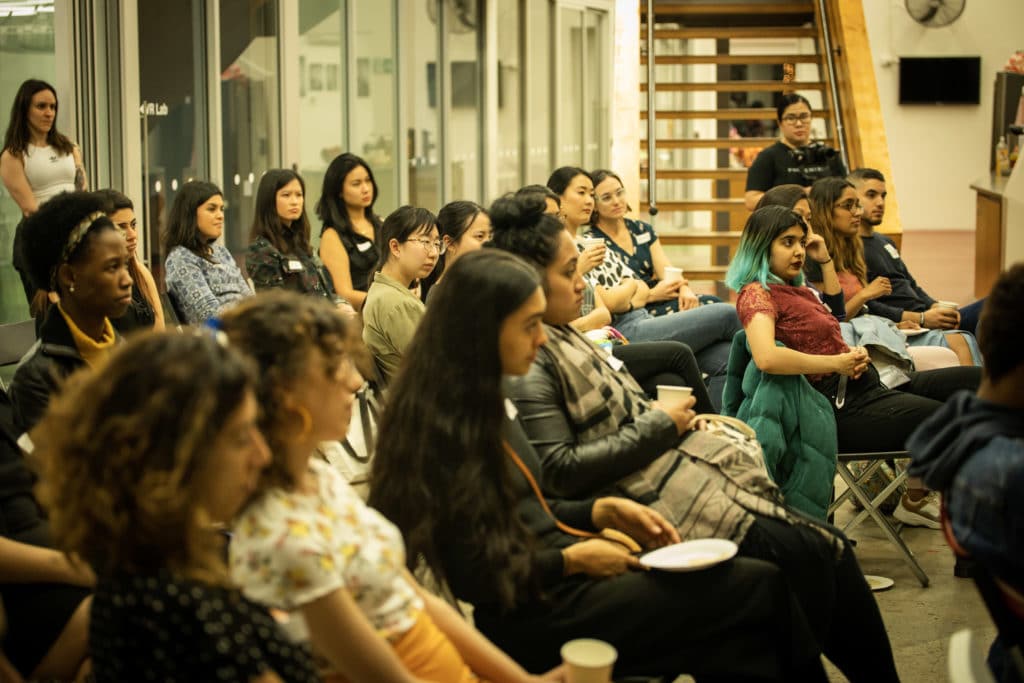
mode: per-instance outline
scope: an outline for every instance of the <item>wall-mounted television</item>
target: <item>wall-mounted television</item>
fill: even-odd
[[[957,57],[900,57],[899,62],[899,101],[901,105],[976,105],[980,103],[981,58],[977,56],[959,56]]]

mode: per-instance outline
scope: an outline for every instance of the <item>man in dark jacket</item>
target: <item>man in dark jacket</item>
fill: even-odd
[[[1024,592],[1024,464],[1024,350],[1017,337],[1024,324],[1024,263],[1018,263],[1000,277],[986,302],[978,327],[980,348],[984,358],[984,377],[975,397],[965,391],[951,398],[907,440],[913,461],[909,474],[922,477],[930,489],[943,491],[954,537],[984,569],[1019,592]],[[999,675],[1005,666],[1002,645],[998,638],[988,660],[1001,682],[1019,679]]]

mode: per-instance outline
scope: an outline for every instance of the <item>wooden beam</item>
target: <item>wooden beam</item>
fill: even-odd
[[[702,91],[725,92],[790,92],[804,90],[825,90],[826,86],[825,82],[795,82],[773,81],[720,81],[711,83],[697,82],[658,82],[656,92],[695,92]],[[640,92],[647,92],[648,83],[640,83]]]
[[[784,55],[655,55],[655,65],[683,65],[706,64],[731,65],[771,64],[800,63],[818,63],[821,57],[816,54],[809,54],[799,55],[788,54]],[[647,55],[641,55],[641,64],[647,65]]]
[[[737,27],[697,27],[677,29],[655,29],[654,34],[655,39],[676,39],[709,38],[719,39],[736,38],[763,38],[767,39],[782,38],[814,38],[817,34],[817,29],[813,27],[762,27],[758,26],[748,27]],[[642,27],[642,38],[646,38],[646,29]]]
[[[655,14],[681,15],[716,15],[739,14],[806,14],[813,11],[812,2],[745,2],[727,3],[719,2],[705,3],[683,2],[668,2],[661,0],[656,3]],[[642,16],[646,15],[646,3],[640,2],[640,11]]]
[[[744,179],[747,173],[747,169],[734,169],[730,168],[716,169],[660,169],[656,171],[657,180],[700,180],[704,179],[717,180],[731,180]],[[641,168],[640,179],[649,179],[648,168]]]

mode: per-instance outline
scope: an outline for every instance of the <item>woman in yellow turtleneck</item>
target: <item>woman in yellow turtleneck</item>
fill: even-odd
[[[59,303],[50,307],[39,331],[39,340],[14,376],[10,388],[16,426],[26,432],[40,419],[59,381],[82,365],[94,365],[105,356],[118,339],[109,319],[121,316],[130,304],[132,280],[128,271],[129,254],[124,236],[104,214],[102,199],[87,191],[61,194],[41,206],[26,222],[33,224],[25,232],[22,255],[36,287],[59,294]]]

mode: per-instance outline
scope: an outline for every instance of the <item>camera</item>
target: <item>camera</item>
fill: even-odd
[[[817,140],[799,149],[791,149],[790,152],[799,172],[802,176],[802,182],[806,186],[821,178],[839,175],[843,175],[843,172],[833,169],[833,163],[838,154],[837,150]]]

